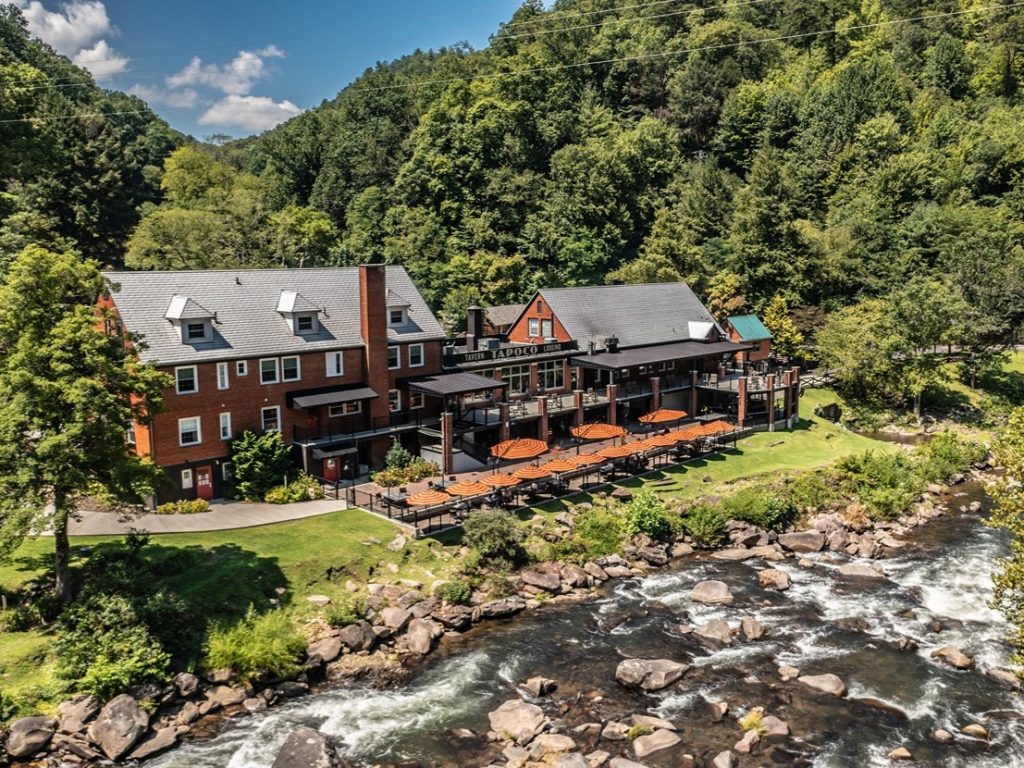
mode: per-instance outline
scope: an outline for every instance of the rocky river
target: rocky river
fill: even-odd
[[[1009,547],[1003,533],[984,527],[978,513],[951,511],[912,532],[912,545],[878,563],[886,578],[842,578],[837,567],[855,561],[822,551],[767,564],[757,557],[739,563],[703,557],[684,559],[676,568],[606,584],[595,598],[578,603],[544,606],[503,623],[493,622],[446,641],[406,686],[385,691],[359,686],[335,687],[246,718],[228,720],[213,738],[189,743],[149,764],[161,768],[269,768],[286,737],[299,726],[310,726],[333,738],[341,755],[355,765],[394,764],[453,766],[505,764],[500,743],[487,742],[488,714],[509,699],[525,696],[516,685],[537,674],[555,680],[558,688],[550,697],[530,699],[586,753],[598,749],[636,759],[626,742],[609,742],[599,737],[600,725],[644,713],[672,722],[681,741],[639,761],[649,766],[709,765],[744,736],[735,718],[756,707],[788,724],[790,735],[760,743],[752,755],[734,754],[735,766],[798,765],[837,768],[893,765],[892,750],[905,747],[917,765],[972,768],[1024,768],[1024,700],[987,672],[1008,666],[1007,625],[988,605],[994,561]],[[673,659],[692,666],[678,682],[651,693],[621,686],[615,670],[624,658]],[[691,629],[720,619],[736,627],[744,617],[756,619],[765,632],[757,641],[740,634],[717,641],[702,638]],[[794,680],[782,680],[779,669],[790,665],[803,675],[836,674],[849,690],[844,698],[818,693]],[[707,578],[727,583],[735,599],[730,605],[694,603],[690,590]],[[761,588],[757,572],[769,567],[788,573],[792,585],[785,592]],[[980,484],[958,485],[948,505],[954,510],[975,500],[987,502]],[[970,669],[957,669],[931,655],[945,645],[961,649],[974,662]],[[728,713],[723,717],[716,702],[728,702]]]

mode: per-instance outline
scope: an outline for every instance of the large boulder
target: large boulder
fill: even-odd
[[[390,606],[381,611],[380,621],[387,627],[396,632],[400,631],[405,627],[412,617],[411,611],[394,606]]]
[[[547,695],[553,692],[557,689],[557,684],[554,680],[540,676],[536,676],[528,679],[519,686],[533,698],[539,698]]]
[[[353,651],[361,651],[371,649],[376,639],[376,636],[371,625],[363,619],[353,624],[350,624],[342,628],[338,634],[338,639],[344,646]]]
[[[945,646],[932,652],[931,656],[938,659],[955,668],[961,670],[971,669],[974,665],[974,661],[959,649],[952,646]]]
[[[819,531],[804,531],[802,532],[788,533],[779,535],[778,542],[784,549],[795,552],[818,552],[824,547],[825,539],[824,534]]]
[[[646,691],[653,691],[662,689],[673,683],[689,670],[689,665],[665,659],[652,660],[644,659],[629,659],[621,662],[616,669],[616,679],[623,685],[640,688]]]
[[[558,575],[538,572],[539,571],[526,570],[521,573],[520,577],[523,583],[537,588],[556,595],[560,591],[561,585],[561,581]]]
[[[60,730],[65,733],[74,734],[84,731],[87,723],[97,715],[101,708],[101,702],[93,695],[82,695],[60,703],[57,708]]]
[[[115,761],[127,754],[147,729],[149,722],[149,716],[131,695],[122,694],[109,701],[101,710],[99,714],[89,727],[88,734],[91,741],[97,745],[108,758]]]
[[[195,694],[198,690],[200,681],[196,675],[186,672],[182,672],[175,675],[173,679],[173,683],[178,695],[183,698],[188,698]]]
[[[815,691],[832,695],[841,698],[846,696],[847,692],[846,684],[835,674],[827,673],[822,675],[802,676],[797,678],[798,682]]]
[[[166,727],[157,730],[149,736],[138,743],[127,756],[131,760],[144,760],[168,749],[175,745],[179,736],[176,727]]]
[[[317,731],[306,727],[300,727],[290,734],[280,749],[273,763],[272,768],[335,768],[340,764],[332,747],[325,737]]]
[[[850,579],[873,579],[871,580],[885,579],[886,575],[881,566],[873,563],[849,563],[839,566],[836,572],[840,577]]]
[[[491,729],[501,738],[507,738],[522,744],[527,743],[540,733],[547,721],[545,714],[540,707],[518,699],[513,699],[505,702],[495,710],[489,713],[488,717]]]
[[[516,596],[494,600],[483,604],[474,609],[473,617],[474,621],[484,619],[490,619],[507,617],[526,609],[526,603],[523,598]]]
[[[707,604],[730,604],[734,601],[734,597],[728,585],[721,581],[715,580],[708,580],[698,583],[691,592],[691,599],[695,602]]]
[[[654,753],[674,746],[682,741],[679,735],[673,731],[661,729],[657,730],[650,734],[637,737],[632,744],[635,753],[638,758],[642,759]]]
[[[765,569],[757,573],[758,577],[759,583],[762,588],[783,591],[789,589],[791,585],[791,580],[789,574],[785,571],[774,569]]]
[[[418,618],[412,620],[409,624],[405,639],[406,645],[410,652],[422,655],[426,655],[433,649],[434,641],[443,634],[443,629],[440,624],[429,619]]]
[[[14,758],[28,758],[47,747],[54,735],[56,723],[53,719],[45,717],[24,717],[11,722],[6,748],[8,755]]]
[[[732,644],[732,630],[726,621],[719,619],[714,619],[697,627],[693,633],[701,642],[714,648]]]

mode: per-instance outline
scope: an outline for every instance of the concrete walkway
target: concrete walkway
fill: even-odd
[[[148,514],[126,519],[115,513],[90,511],[80,513],[81,520],[70,522],[70,534],[74,536],[95,535],[124,535],[131,529],[144,531],[153,534],[176,533],[193,533],[253,527],[323,515],[346,508],[346,502],[342,500],[324,499],[282,505],[242,502],[212,502],[210,512],[186,515],[166,515]]]

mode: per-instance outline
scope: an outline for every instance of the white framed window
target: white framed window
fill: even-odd
[[[553,337],[553,321],[550,319],[541,319],[541,336],[545,338],[549,338]]]
[[[330,405],[328,411],[329,418],[337,418],[360,413],[362,409],[362,403],[359,401]]]
[[[281,427],[280,422],[280,406],[270,406],[261,408],[261,423],[263,431],[280,431]]]
[[[200,417],[192,417],[178,420],[179,432],[179,446],[185,446],[196,445],[201,443],[201,421]]]
[[[405,323],[405,310],[400,308],[388,310],[388,320],[390,326],[399,326]]]
[[[130,421],[129,420],[126,432],[126,443],[130,446],[135,446],[137,442],[135,427],[135,423]]]
[[[506,383],[509,394],[521,394],[527,392],[530,387],[530,365],[521,365],[519,366],[510,366],[502,369],[502,380]]]
[[[225,481],[230,481],[233,476],[233,471],[231,462],[224,462],[221,466],[222,479]]]
[[[540,320],[537,318],[529,318],[528,323],[528,337],[538,337],[540,334]]]
[[[392,370],[397,369],[401,367],[401,351],[399,346],[388,346],[388,368]]]
[[[199,342],[207,340],[208,336],[208,324],[205,322],[190,322],[185,324],[185,332],[184,334],[186,342]]]
[[[176,390],[177,394],[189,394],[199,392],[199,387],[196,366],[181,366],[175,368]]]
[[[389,411],[394,412],[401,410],[401,393],[395,389],[390,389],[388,395],[388,403]]]
[[[236,361],[236,376],[247,376],[248,370],[247,361],[243,360]]]
[[[298,334],[311,334],[317,330],[316,317],[312,314],[300,314],[295,316],[295,332]]]
[[[193,488],[193,473],[192,469],[185,469],[181,471],[181,486],[183,490],[188,490]]]
[[[425,364],[424,355],[424,348],[423,344],[413,344],[408,346],[408,363],[409,367],[421,367]]]
[[[344,376],[344,367],[343,352],[339,351],[325,353],[325,364],[326,376],[331,377]]]
[[[274,384],[279,382],[279,362],[277,358],[260,359],[260,380],[261,384]]]
[[[228,389],[230,385],[229,376],[229,370],[228,363],[224,362],[218,362],[216,370],[217,372],[217,388],[220,390],[224,390]]]
[[[410,410],[423,408],[425,403],[425,397],[423,393],[419,392],[409,392],[409,408]]]
[[[224,441],[230,440],[232,436],[231,417],[231,412],[224,412],[219,414],[220,439]]]
[[[286,357],[281,358],[281,375],[282,381],[297,381],[301,379],[300,360],[298,356]]]

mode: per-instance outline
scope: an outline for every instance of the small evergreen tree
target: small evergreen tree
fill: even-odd
[[[289,450],[279,431],[269,431],[261,433],[247,431],[231,443],[231,461],[238,493],[246,500],[261,501],[268,491],[277,486],[281,485],[285,477],[293,468]]]
[[[394,439],[385,457],[385,465],[387,469],[403,469],[409,466],[412,462],[414,458],[412,454],[396,439]]]
[[[773,335],[772,343],[773,349],[777,355],[787,361],[797,355],[804,341],[804,337],[795,324],[790,315],[788,302],[781,294],[777,294],[765,308],[763,320],[764,324]]]

